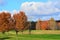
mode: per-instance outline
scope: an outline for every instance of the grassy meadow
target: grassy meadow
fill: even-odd
[[[16,31],[11,31],[7,32],[4,34],[0,33],[0,40],[60,40],[60,30],[32,30],[31,35],[30,33],[30,36],[28,31],[24,31],[22,35],[22,32],[19,32],[17,36],[15,32]]]

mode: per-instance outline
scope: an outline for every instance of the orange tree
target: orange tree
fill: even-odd
[[[15,27],[16,35],[19,31],[23,32],[24,28],[25,29],[27,21],[27,17],[23,11],[21,11],[18,13],[13,15],[13,17],[15,21]]]
[[[8,12],[1,12],[0,15],[0,32],[5,33],[7,30],[8,32],[9,27],[8,22],[9,24],[9,19],[11,18],[11,14]]]

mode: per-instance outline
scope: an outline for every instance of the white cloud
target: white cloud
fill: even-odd
[[[6,10],[2,10],[1,12],[0,10],[0,13],[5,12],[5,13],[9,13],[10,12]]]
[[[27,14],[33,14],[31,15],[37,14],[41,15],[42,14],[49,14],[57,12],[60,12],[60,9],[57,7],[56,7],[58,3],[59,2],[55,2],[50,1],[46,2],[26,2],[21,5],[21,10],[25,11]],[[58,4],[58,6],[59,6],[59,5]]]
[[[13,14],[19,13],[18,12],[17,10],[13,10],[12,13]]]
[[[47,2],[26,2],[22,3],[21,8],[21,10],[25,11],[26,15],[28,15],[33,16],[34,19],[32,20],[34,20],[37,19],[36,20],[40,18],[38,16],[37,18],[35,17],[39,15],[50,15],[60,12],[60,0],[50,0]],[[50,16],[44,16],[40,19],[44,19],[43,20],[51,18],[52,17]],[[53,18],[58,19],[59,19],[58,15],[54,15],[56,16],[52,16]],[[35,16],[32,15],[37,15]]]

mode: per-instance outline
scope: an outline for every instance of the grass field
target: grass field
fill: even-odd
[[[31,33],[31,35],[28,34],[28,31],[24,31],[23,35],[20,31],[17,36],[14,31],[7,32],[4,34],[0,33],[0,40],[60,40],[60,31],[56,30],[55,31],[53,30],[54,31],[50,30],[41,30],[43,31],[39,30],[35,30],[37,31],[33,30]],[[40,33],[40,34],[39,35],[39,33]]]

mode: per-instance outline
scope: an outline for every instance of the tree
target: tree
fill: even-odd
[[[40,30],[41,28],[41,22],[43,21],[39,20],[38,20],[36,24],[36,30]]]
[[[36,24],[36,30],[46,30],[48,26],[48,21],[44,21],[38,20]]]
[[[9,25],[8,25],[10,17],[11,19],[11,14],[8,12],[1,12],[0,15],[0,30],[2,33],[6,33],[4,32],[8,31]]]
[[[60,22],[57,22],[57,29],[60,30]]]
[[[23,32],[23,31],[26,26],[27,21],[27,17],[23,11],[21,11],[18,13],[13,15],[13,17],[15,21],[16,24],[15,25],[16,34],[18,34],[19,31]]]
[[[49,27],[51,30],[55,30],[56,28],[56,22],[52,17],[49,21]]]
[[[9,24],[8,22],[9,27],[8,30],[11,31],[9,30],[14,30],[15,26],[15,22],[12,16],[9,20]]]
[[[47,30],[48,28],[48,21],[42,21],[41,24],[41,30]]]

